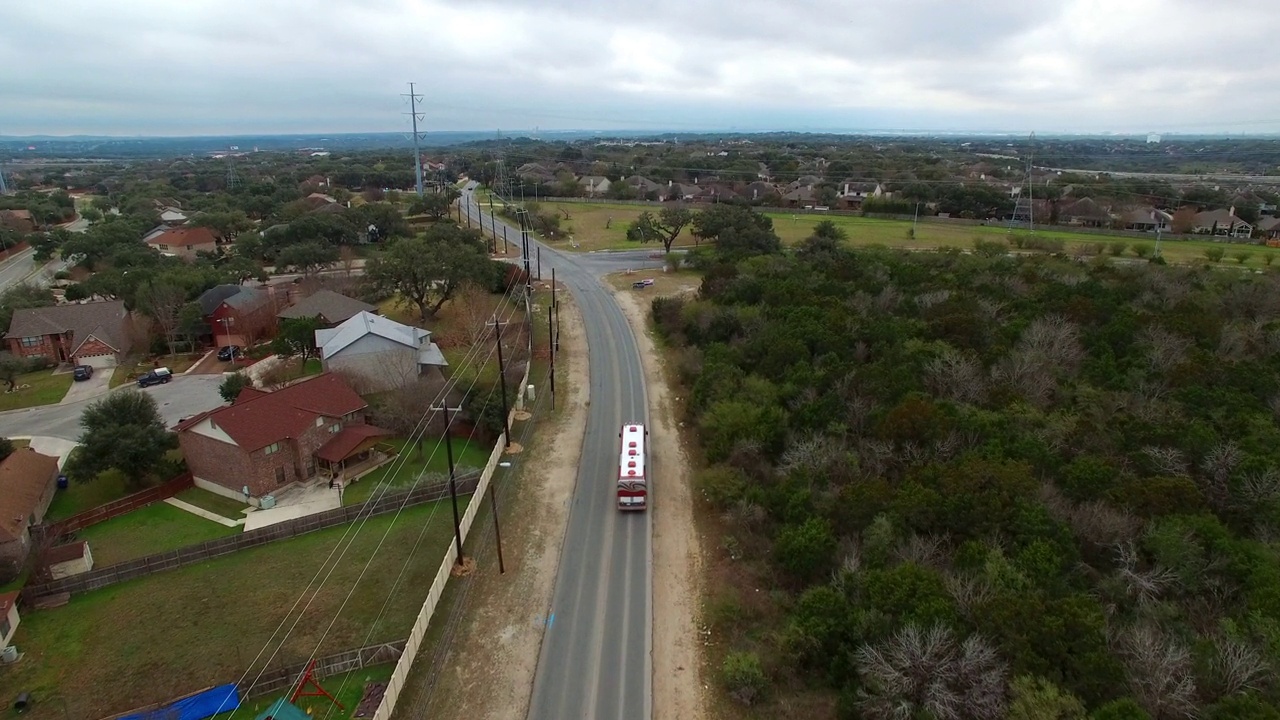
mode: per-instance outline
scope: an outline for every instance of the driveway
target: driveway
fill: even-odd
[[[63,406],[93,399],[105,394],[110,391],[110,383],[113,373],[113,368],[95,368],[95,373],[86,381],[73,381],[72,386],[59,404]]]
[[[167,426],[171,427],[182,419],[214,408],[224,403],[217,390],[223,379],[222,375],[191,375],[175,377],[170,383],[137,390],[152,396],[157,402],[161,415]],[[68,404],[51,405],[0,412],[0,437],[18,437],[43,436],[75,441],[80,435],[79,418],[91,399],[84,399]],[[111,392],[119,392],[137,386],[124,386]]]

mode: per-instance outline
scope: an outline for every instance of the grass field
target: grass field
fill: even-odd
[[[767,213],[773,220],[776,231],[785,244],[794,244],[808,237],[819,222],[829,219],[846,232],[851,245],[883,245],[908,249],[951,247],[972,248],[975,240],[1005,242],[1012,233],[1003,225],[977,226],[922,221],[916,225],[915,238],[911,236],[912,223],[908,221],[837,215]],[[565,226],[572,228],[571,235],[581,251],[631,249],[641,249],[647,247],[626,240],[626,227],[645,210],[656,212],[661,208],[621,204],[559,202],[541,204],[542,208],[570,214]],[[1227,254],[1220,264],[1234,266],[1238,264],[1233,254],[1245,251],[1251,255],[1243,264],[1248,267],[1263,268],[1265,256],[1279,257],[1280,249],[1263,246],[1216,243],[1198,240],[1173,240],[1163,238],[1160,251],[1170,263],[1206,263],[1205,249],[1223,248]],[[1135,257],[1131,246],[1140,242],[1154,247],[1155,237],[1141,239],[1125,236],[1073,232],[1063,229],[1038,229],[1033,233],[1037,237],[1065,240],[1067,252],[1072,252],[1076,247],[1102,243],[1122,242],[1126,244],[1125,257]],[[693,247],[694,239],[687,228],[677,240],[674,247]],[[569,242],[553,243],[561,249],[569,249]],[[661,245],[651,244],[649,248],[661,250]],[[1014,234],[1029,235],[1024,229]]]
[[[50,520],[61,520],[121,498],[129,494],[131,490],[124,475],[117,472],[106,472],[89,482],[72,481],[66,490],[57,490],[45,517]]]
[[[103,567],[152,554],[176,549],[242,532],[241,527],[228,527],[193,514],[164,502],[157,502],[148,506],[78,531],[77,537],[89,543],[96,567]]]
[[[438,473],[447,476],[448,468],[446,449],[439,437],[428,437],[422,445],[423,453],[420,458],[415,447],[406,447],[405,439],[394,439],[387,442],[401,450],[397,458],[383,465],[346,488],[343,494],[343,505],[350,505],[364,502],[370,498],[380,486],[388,484],[397,489],[406,489],[412,486],[423,472]],[[466,469],[483,469],[493,448],[457,437],[452,440],[456,473]]]
[[[69,718],[94,718],[169,699],[210,686],[238,680],[287,616],[286,631],[296,617],[287,613],[322,567],[334,570],[311,600],[310,608],[293,629],[274,662],[289,665],[306,659],[317,648],[320,655],[406,637],[452,536],[451,512],[446,501],[406,509],[394,523],[392,514],[369,519],[335,565],[327,559],[351,526],[340,526],[76,596],[64,608],[24,613],[14,641],[26,657],[0,674],[0,697],[8,702],[23,690],[41,699],[56,695],[66,698]],[[60,707],[37,702],[29,719],[62,719]],[[399,586],[391,592],[403,569]]]
[[[216,494],[199,488],[193,487],[178,493],[175,498],[196,506],[229,519],[236,520],[244,517],[244,511],[249,505],[241,501]]]
[[[0,394],[0,411],[4,411],[58,403],[64,398],[73,381],[71,372],[55,375],[51,369],[19,375],[15,380],[17,391],[7,392],[7,386],[0,384],[6,391]]]

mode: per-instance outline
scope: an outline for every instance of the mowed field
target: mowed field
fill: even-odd
[[[810,236],[815,226],[823,220],[830,220],[847,233],[849,243],[855,245],[882,245],[907,249],[928,249],[940,247],[972,248],[976,240],[1005,242],[1014,234],[1064,240],[1068,254],[1081,246],[1119,242],[1127,244],[1122,257],[1135,258],[1133,244],[1145,244],[1154,248],[1155,237],[1139,238],[1125,236],[1074,232],[1064,229],[1037,229],[1030,235],[1024,228],[1011,232],[1003,225],[965,225],[935,222],[921,222],[916,225],[915,238],[911,236],[912,223],[907,221],[840,215],[765,213],[773,219],[775,229],[785,244],[794,244]],[[578,245],[577,251],[635,249],[643,247],[626,239],[626,227],[645,210],[657,212],[662,208],[623,204],[545,202],[538,205],[545,210],[553,210],[561,214],[562,226]],[[1227,252],[1221,264],[1237,265],[1236,253],[1249,253],[1244,266],[1262,268],[1268,256],[1275,258],[1280,249],[1254,245],[1219,243],[1195,240],[1171,240],[1166,236],[1161,243],[1161,252],[1170,263],[1208,263],[1204,253],[1207,248],[1220,248]],[[677,240],[674,247],[693,247],[694,239],[687,228]],[[567,241],[551,243],[563,249],[572,249]]]
[[[450,501],[444,500],[369,519],[356,532],[344,525],[242,551],[226,557],[76,595],[62,608],[24,612],[14,640],[24,659],[0,672],[0,697],[9,702],[24,690],[38,699],[63,698],[70,718],[98,718],[214,685],[238,681],[263,649],[252,676],[284,641],[271,666],[299,663],[316,651],[321,655],[406,637],[453,535]],[[26,717],[36,720],[64,718],[57,702],[38,702]],[[459,511],[465,510],[469,497],[459,497]],[[299,621],[298,610],[310,605]]]

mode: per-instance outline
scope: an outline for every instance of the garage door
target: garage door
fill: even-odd
[[[87,356],[81,356],[77,358],[79,364],[88,365],[98,369],[104,369],[113,368],[117,365],[117,361],[114,355],[109,355]]]

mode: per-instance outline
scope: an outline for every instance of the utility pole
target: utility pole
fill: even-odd
[[[460,412],[462,408],[450,408],[442,402],[441,407],[432,407],[433,411],[443,411],[445,416],[444,438],[445,442],[449,472],[449,489],[452,502],[457,558],[455,564],[461,565],[463,561],[463,551],[460,530],[460,518],[457,501],[455,478],[455,465],[451,439],[451,425],[452,419],[451,412]]]
[[[541,269],[540,250],[540,246],[536,248],[536,256],[537,278],[538,281],[541,282]]]
[[[555,346],[554,291],[553,285],[553,297],[552,301],[548,307],[548,338],[550,361],[550,370],[549,377],[550,383],[551,405],[553,410],[555,407]]]
[[[505,574],[505,568],[502,550],[502,544],[500,530],[495,488],[496,484],[491,481],[489,489],[490,491],[490,499],[493,517],[498,559],[500,574]]]
[[[560,324],[560,318],[555,271],[554,266],[552,269],[552,306],[555,316],[555,327],[553,351],[558,352],[559,348]]]
[[[1033,156],[1035,135],[1034,131],[1030,133],[1027,166],[1028,206],[1028,221],[1030,234],[1034,234],[1034,209],[1033,188],[1034,182],[1032,158]]]
[[[506,324],[499,322],[495,314],[493,322],[496,331],[497,353],[499,366],[500,388],[502,403],[502,415],[504,448],[510,448],[509,410],[507,403],[507,390],[505,372],[505,366],[502,349],[502,326]]]
[[[410,113],[412,124],[416,186],[416,191],[419,198],[424,197],[424,191],[420,145],[421,136],[418,131],[417,121],[421,118],[417,106],[421,101],[422,95],[414,93],[414,83],[410,82],[410,93],[401,95],[410,98]]]

